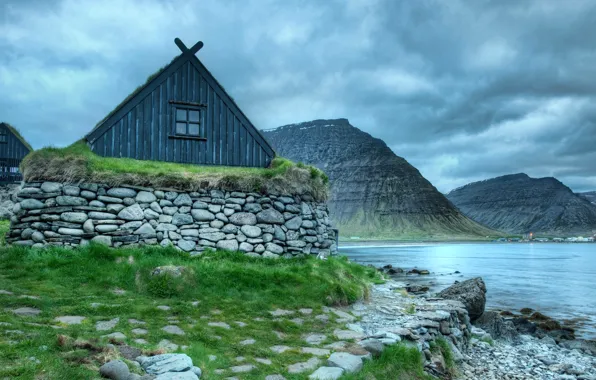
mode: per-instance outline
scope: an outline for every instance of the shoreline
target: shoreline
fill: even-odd
[[[426,339],[413,340],[428,360],[424,367],[428,373],[437,374],[441,378],[448,378],[462,380],[489,379],[528,379],[553,380],[557,379],[578,380],[596,380],[596,341],[576,338],[567,340],[560,337],[553,337],[546,330],[533,332],[522,330],[504,315],[485,309],[482,318],[470,325],[470,334],[461,343],[454,345],[449,342],[451,330],[440,328],[438,333],[429,339],[445,339],[450,343],[456,371],[450,375],[445,371],[436,371],[442,367],[435,357],[431,357],[424,350]],[[416,305],[414,314],[419,315],[422,319],[431,317],[434,313],[425,311],[433,308],[432,303],[446,301],[430,294],[428,290],[420,294],[411,294],[405,276],[399,280],[381,271],[387,278],[386,285],[374,285],[372,298],[366,314],[361,324],[369,329],[381,327],[387,328],[386,324],[394,325],[397,318],[402,320],[409,311],[404,311],[404,305]],[[545,320],[529,318],[530,323],[534,323],[538,326],[546,322],[559,323],[551,319]],[[398,310],[398,317],[386,318],[383,314],[393,314]],[[427,332],[427,328],[421,328],[420,337]],[[488,320],[481,322],[486,314]],[[431,324],[431,321],[421,322]]]

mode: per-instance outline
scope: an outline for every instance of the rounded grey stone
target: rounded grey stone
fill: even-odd
[[[257,227],[258,226],[247,225],[243,225],[241,228],[242,233],[248,237],[251,238],[255,238],[260,237],[262,233],[261,228]]]
[[[143,211],[146,219],[151,220],[157,219],[159,218],[159,214],[151,209],[146,209]]]
[[[62,227],[58,229],[58,233],[59,233],[63,235],[80,236],[85,234],[85,233],[82,229],[66,228]]]
[[[255,214],[261,211],[262,211],[262,207],[260,204],[256,203],[249,203],[245,205],[244,206],[244,211],[252,213],[256,213]]]
[[[178,193],[177,192],[169,191],[165,193],[165,199],[168,201],[172,201],[176,199],[178,195]]]
[[[144,215],[143,211],[138,204],[134,204],[132,205],[127,207],[122,210],[118,213],[118,217],[122,219],[131,221],[142,220],[144,219]]]
[[[175,206],[192,206],[193,204],[193,202],[189,195],[185,193],[181,193],[183,194],[179,194],[173,202]]]
[[[259,223],[276,224],[284,224],[285,220],[282,214],[278,211],[273,208],[269,208],[260,212],[256,215],[256,218]]]
[[[94,227],[93,223],[91,219],[89,219],[83,223],[83,230],[87,233],[93,233],[94,231]]]
[[[83,190],[80,192],[80,196],[86,199],[94,199],[96,198],[96,194],[93,192],[87,190]]]
[[[235,234],[237,233],[238,229],[238,227],[232,224],[227,224],[221,228],[221,231],[228,234],[228,233]]]
[[[116,219],[116,215],[115,215],[111,213],[103,212],[92,211],[88,213],[88,217],[91,219],[100,220],[105,220]]]
[[[136,203],[134,198],[124,198],[122,201],[125,206],[130,206]]]
[[[44,182],[41,186],[41,190],[46,193],[54,193],[59,192],[62,188],[62,184],[54,182]]]
[[[298,216],[295,217],[285,222],[285,225],[288,229],[293,230],[297,230],[302,226],[302,222],[303,222],[302,218]]]
[[[118,230],[118,226],[116,225],[99,225],[94,227],[97,232],[104,233],[112,232]]]
[[[242,242],[241,244],[240,242],[239,250],[243,252],[251,252],[254,250],[254,246],[252,244],[244,242]]]
[[[112,245],[112,237],[110,236],[100,235],[92,238],[91,241],[100,244],[110,246]]]
[[[39,243],[43,242],[45,237],[44,237],[43,233],[39,232],[40,231],[36,231],[32,233],[31,238],[34,242]]]
[[[238,212],[240,213],[235,213],[230,216],[229,217],[229,221],[234,224],[242,226],[243,225],[256,225],[257,223],[257,218],[254,214],[250,213],[242,212]]]
[[[66,185],[65,185],[62,190],[63,190],[63,194],[68,195],[74,196],[78,196],[80,193],[80,189],[78,186]]]
[[[120,198],[135,197],[137,193],[135,190],[127,188],[112,188],[107,191],[107,195],[110,196]]]
[[[36,199],[26,199],[20,202],[20,207],[25,210],[41,209],[45,207],[44,203]]]
[[[66,212],[61,214],[61,219],[64,221],[74,223],[82,223],[86,221],[89,218],[87,214],[83,212]]]
[[[283,254],[284,250],[283,247],[280,246],[274,243],[267,243],[265,247],[266,250],[271,252],[275,254]]]
[[[221,240],[217,242],[216,247],[219,249],[227,250],[232,251],[237,251],[239,247],[238,242],[234,239],[232,240]]]
[[[188,240],[179,240],[178,243],[177,242],[179,248],[187,252],[191,251],[195,248],[196,244],[196,242]]]
[[[209,221],[215,220],[215,215],[207,210],[203,209],[192,209],[191,212],[192,216],[195,220],[200,222]]]
[[[193,203],[192,208],[195,209],[208,209],[209,204],[206,203],[201,201],[197,201]]]
[[[146,191],[141,191],[137,193],[136,198],[135,198],[137,202],[142,203],[149,203],[153,202],[157,200],[157,198],[153,193]]]
[[[195,215],[192,216],[188,214],[175,213],[172,218],[172,224],[179,226],[183,225],[192,224],[193,222],[193,216]]]
[[[57,196],[56,199],[57,204],[61,206],[84,206],[88,204],[88,201],[84,198],[72,196]]]
[[[309,377],[309,379],[314,380],[334,380],[338,379],[342,376],[344,372],[344,368],[334,367],[320,367],[313,373]]]
[[[101,366],[99,371],[102,376],[114,380],[126,380],[130,373],[128,366],[124,362],[120,360],[113,360]]]

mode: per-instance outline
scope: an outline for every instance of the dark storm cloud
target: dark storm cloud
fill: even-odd
[[[85,2],[75,1],[4,0],[0,6],[0,118],[18,126],[34,146],[66,145],[80,138],[149,75],[180,53],[172,41],[178,36],[190,46],[200,38],[206,43],[198,55],[259,128],[269,128],[310,119],[346,117],[356,126],[384,140],[398,154],[412,163],[443,192],[468,182],[521,171],[533,177],[555,176],[577,191],[596,190],[596,46],[596,5],[592,0],[439,1],[360,0],[356,1],[167,1],[153,0]]]

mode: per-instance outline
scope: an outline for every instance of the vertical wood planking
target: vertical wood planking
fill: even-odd
[[[131,120],[130,129],[130,150],[131,152],[130,157],[132,158],[136,158],[136,144],[137,124],[137,120],[136,116],[137,114],[137,110],[135,107],[131,112],[131,117],[130,122]]]
[[[226,107],[227,121],[226,125],[227,129],[226,134],[227,132],[227,165],[233,165],[234,163],[234,124],[234,116],[230,109]]]
[[[240,155],[241,150],[240,149],[240,122],[237,117],[234,117],[234,155],[235,159],[234,160],[234,165],[239,167],[241,158]]]
[[[152,103],[152,99],[151,94],[144,99],[143,104],[144,108],[143,113],[143,134],[142,132],[143,144],[142,142],[143,150],[142,159],[147,160],[151,158],[150,154],[151,146],[151,118],[152,112],[151,107]]]
[[[197,82],[199,79],[197,76],[196,70],[189,62],[188,66],[189,80],[188,90],[189,88],[188,95],[188,101],[193,102],[197,102],[196,94],[196,90]],[[198,155],[199,149],[195,141],[189,141],[189,163],[196,163]]]
[[[151,124],[150,122],[151,130],[151,149],[150,160],[158,160],[158,131],[157,131],[159,119],[158,113],[159,101],[159,87],[154,91],[152,92],[151,109]]]
[[[246,153],[246,130],[242,124],[240,123],[239,127],[240,141],[240,160],[239,164],[242,166],[247,166]]]
[[[160,93],[159,110],[159,122],[158,126],[159,144],[158,160],[166,160],[165,148],[167,144],[167,132],[165,120],[166,120],[165,116],[166,100],[165,92],[166,86],[165,82],[161,84],[159,89]]]
[[[206,153],[206,157],[205,164],[213,164],[213,152],[214,146],[213,141],[213,123],[212,119],[213,109],[213,91],[211,87],[206,83],[206,101],[207,107],[205,110],[205,116],[206,136],[207,140],[205,143],[199,142],[205,146]]]
[[[181,70],[179,69],[176,73],[175,97],[174,99],[179,101],[182,100],[181,97],[181,91],[182,86],[181,81]],[[174,139],[174,161],[179,162],[181,162],[181,140]],[[173,119],[173,123],[175,123],[175,116],[174,114],[172,121]]]
[[[213,129],[213,142],[214,156],[213,163],[219,166],[220,162],[220,148],[221,146],[219,128],[220,128],[219,121],[219,101],[217,95],[212,91],[212,99],[213,115],[212,119]]]

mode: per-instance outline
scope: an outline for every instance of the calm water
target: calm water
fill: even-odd
[[[487,287],[487,308],[516,311],[524,307],[531,307],[559,320],[573,319],[582,321],[576,333],[584,338],[596,339],[596,244],[551,244],[547,243],[527,244],[513,244],[485,243],[483,244],[428,244],[385,247],[340,247],[340,253],[346,255],[356,262],[378,266],[388,264],[405,269],[418,268],[431,270],[431,276],[408,276],[404,279],[412,283],[419,282],[430,283],[432,291],[438,291],[452,284],[456,280],[460,281],[477,276],[483,277]],[[452,274],[458,270],[462,274]]]

